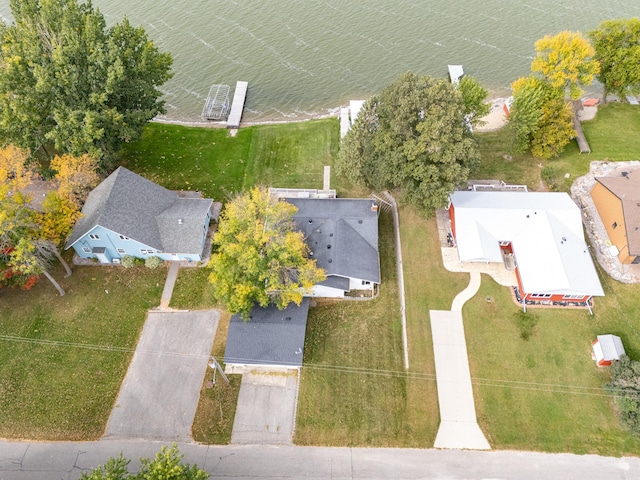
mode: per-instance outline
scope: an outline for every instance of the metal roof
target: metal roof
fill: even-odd
[[[584,239],[580,210],[566,193],[532,192],[488,192],[456,191],[449,196],[454,208],[454,217],[457,249],[460,261],[502,262],[499,244],[502,240],[512,243],[523,289],[529,293],[553,293],[567,295],[589,295],[604,296],[603,291],[588,248]]]
[[[255,306],[251,312],[249,321],[244,321],[240,315],[235,315],[231,318],[228,331],[224,360],[225,364],[248,365],[292,366],[297,367],[302,367],[304,343],[309,305],[309,298],[304,297],[300,306],[291,304],[281,311],[274,304],[266,308]]]

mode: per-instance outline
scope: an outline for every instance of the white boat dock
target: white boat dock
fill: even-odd
[[[340,137],[343,138],[347,133],[350,127],[349,116],[349,107],[340,107]]]
[[[246,96],[248,88],[248,82],[244,81],[237,81],[235,90],[230,112],[227,121],[227,128],[236,129],[240,127],[241,118],[243,113]]]
[[[464,75],[463,65],[448,65],[449,76],[450,78],[451,83],[455,86],[457,86],[460,80]]]

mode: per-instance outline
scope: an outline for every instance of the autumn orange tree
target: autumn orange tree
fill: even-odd
[[[300,231],[296,230],[293,218],[296,208],[293,204],[270,197],[265,188],[255,188],[250,191],[239,195],[225,206],[214,240],[215,251],[208,265],[213,269],[209,280],[213,284],[215,297],[232,313],[240,313],[246,319],[255,304],[264,307],[274,303],[280,310],[291,303],[300,304],[305,292],[325,278],[324,270],[316,267],[316,261],[309,258],[309,250]]]
[[[49,272],[53,259],[57,258],[66,270],[67,276],[71,274],[71,270],[61,255],[58,247],[70,232],[75,222],[79,218],[82,202],[91,187],[95,186],[99,180],[96,172],[97,162],[88,156],[76,157],[66,155],[54,158],[51,164],[55,174],[51,182],[55,188],[47,193],[41,208],[34,207],[31,196],[26,191],[37,175],[32,164],[28,163],[29,156],[28,152],[10,145],[0,150],[0,284],[13,285],[29,288],[33,285],[39,276],[43,275],[52,282],[62,296],[65,292]]]

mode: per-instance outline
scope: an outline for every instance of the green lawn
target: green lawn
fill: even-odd
[[[67,292],[62,298],[44,278],[30,291],[0,289],[0,406],[0,437],[45,440],[83,440],[98,439],[103,433],[121,383],[130,361],[148,309],[158,305],[166,269],[150,270],[143,267],[130,269],[95,267],[75,268],[72,277],[63,280],[62,268],[53,272]]]
[[[236,193],[256,185],[297,188],[322,188],[324,165],[331,165],[339,144],[338,124],[336,119],[322,120],[288,124],[253,126],[239,129],[236,137],[230,137],[227,129],[189,127],[152,123],[146,127],[141,141],[126,146],[122,153],[122,165],[170,189],[201,190],[205,196],[224,201]]]
[[[518,308],[511,299],[509,289],[501,287],[484,275],[480,292],[464,307],[463,313],[478,419],[492,446],[502,449],[537,450],[555,452],[596,453],[606,455],[637,454],[640,448],[640,439],[632,436],[620,426],[615,416],[612,398],[604,393],[602,386],[608,379],[608,370],[597,368],[590,355],[591,343],[598,334],[611,333],[621,336],[628,354],[635,359],[640,351],[640,336],[636,330],[640,306],[635,299],[640,293],[640,286],[622,285],[611,280],[605,281],[606,297],[597,299],[593,318],[586,310],[528,309],[538,319],[532,335],[527,341],[521,338],[516,319]]]
[[[508,129],[502,129],[494,132],[480,133],[476,135],[479,141],[482,158],[481,167],[475,178],[486,179],[499,179],[508,183],[527,184],[531,190],[542,190],[540,179],[544,169],[546,186],[553,190],[568,191],[574,180],[588,172],[590,162],[601,160],[619,161],[640,160],[640,107],[620,103],[611,103],[599,107],[596,119],[582,123],[583,129],[592,150],[592,154],[580,154],[575,141],[571,141],[559,158],[548,160],[539,160],[527,154],[516,154],[512,152]]]
[[[305,445],[391,446],[404,447],[425,445],[431,431],[423,425],[429,422],[429,418],[418,418],[408,398],[409,382],[403,372],[401,327],[394,256],[393,225],[390,213],[383,213],[380,218],[380,250],[382,281],[381,293],[377,299],[369,301],[328,302],[311,309],[308,320],[304,362],[300,387],[295,443]]]

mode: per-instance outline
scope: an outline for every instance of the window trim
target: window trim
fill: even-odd
[[[100,240],[100,236],[97,234],[89,234],[89,239],[92,240]]]

